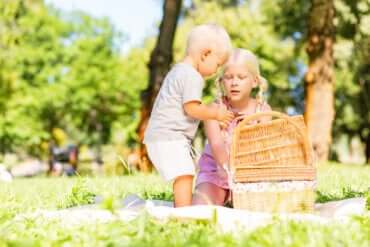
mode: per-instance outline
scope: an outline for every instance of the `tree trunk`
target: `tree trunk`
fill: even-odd
[[[369,134],[368,132],[367,137],[365,141],[365,160],[366,158],[365,163],[369,165],[370,165],[370,132]]]
[[[140,142],[140,160],[139,169],[145,172],[149,172],[152,167],[146,153],[145,147],[142,143],[145,129],[146,128],[154,101],[159,91],[162,82],[171,65],[173,58],[173,42],[182,4],[182,0],[165,0],[163,7],[163,17],[161,23],[158,37],[155,48],[152,52],[148,66],[150,70],[150,74],[149,83],[147,89],[142,92],[142,100],[141,117],[137,131]]]
[[[308,25],[308,42],[306,50],[309,58],[309,67],[305,77],[305,119],[312,142],[315,153],[318,159],[322,161],[328,159],[329,149],[331,142],[331,137],[332,125],[334,118],[334,92],[333,47],[335,39],[335,29],[333,21],[335,13],[333,0],[311,0],[311,7]]]

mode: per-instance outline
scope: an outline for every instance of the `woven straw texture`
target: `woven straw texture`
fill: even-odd
[[[304,121],[302,116],[298,116],[290,117],[284,114],[277,112],[264,112],[251,115],[245,118],[234,130],[230,161],[230,167],[233,172],[233,176],[234,182],[282,181],[291,180],[315,180],[315,169],[313,165],[312,150],[306,131]],[[249,123],[263,116],[270,116],[275,116],[280,118],[266,123],[251,125]]]
[[[302,190],[285,192],[287,191],[277,192],[233,192],[233,207],[238,209],[242,209],[252,211],[256,211],[276,213],[281,212],[287,213],[302,212],[312,212],[314,209],[314,191],[311,189],[306,189]]]
[[[271,111],[258,113],[248,116],[238,124],[234,131],[231,151],[230,156],[230,168],[232,172],[232,183],[267,182],[290,181],[311,181],[315,180],[316,172],[313,162],[313,153],[302,115],[292,117],[278,112]],[[264,192],[234,191],[231,185],[233,204],[234,208],[252,210],[250,211],[284,212],[305,212],[313,210],[314,202],[314,193],[313,188],[291,191]],[[278,118],[266,123],[259,123],[251,125],[250,123],[264,116],[270,116]]]

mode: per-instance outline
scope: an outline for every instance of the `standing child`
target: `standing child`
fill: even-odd
[[[192,193],[193,177],[195,173],[195,169],[193,160],[191,156],[191,142],[196,132],[200,120],[216,120],[225,126],[234,118],[234,114],[224,108],[207,106],[201,103],[202,93],[204,85],[204,77],[210,76],[216,73],[218,68],[224,64],[227,60],[231,51],[231,44],[230,39],[226,31],[220,26],[213,24],[206,24],[195,27],[191,32],[188,38],[185,58],[179,63],[173,66],[166,76],[158,95],[155,101],[148,125],[144,135],[144,142],[146,146],[149,157],[160,174],[165,180],[170,181],[174,180],[173,186],[175,207],[186,206],[191,205],[192,199]]]
[[[242,119],[243,115],[248,115],[260,111],[270,111],[271,107],[262,100],[262,95],[267,86],[265,80],[260,74],[258,61],[256,57],[252,52],[242,49],[236,49],[231,55],[225,66],[225,69],[220,81],[222,85],[226,95],[222,100],[222,104],[226,105],[226,107],[241,116],[236,118],[228,125],[225,133],[221,130],[217,122],[210,120],[205,122],[205,129],[208,141],[204,151],[199,161],[200,170],[197,178],[195,195],[193,200],[193,204],[207,204],[224,205],[230,195],[227,173],[223,168],[229,161],[229,150],[231,143],[232,130],[236,127],[238,121]],[[259,93],[257,99],[251,97],[251,90],[259,86]],[[269,121],[271,117],[264,117],[258,121]]]

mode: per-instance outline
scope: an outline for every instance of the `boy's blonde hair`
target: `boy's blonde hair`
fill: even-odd
[[[261,102],[261,104],[264,100],[263,96],[267,89],[268,88],[267,81],[264,77],[261,76],[258,59],[251,51],[245,49],[237,48],[233,50],[233,51],[225,65],[225,70],[229,66],[233,64],[241,64],[246,66],[248,70],[249,71],[257,78],[258,84],[259,89],[257,95],[257,100]]]
[[[210,24],[204,24],[194,27],[190,32],[188,36],[186,47],[186,54],[188,55],[194,52],[198,52],[200,49],[208,47],[212,48],[212,44],[216,48],[218,53],[224,54],[228,57],[232,51],[232,47],[230,38],[228,34],[223,27],[217,24],[213,24],[209,23]]]

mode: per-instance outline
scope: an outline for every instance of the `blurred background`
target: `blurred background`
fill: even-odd
[[[277,0],[273,1],[261,0],[165,0],[120,0],[0,0],[0,167],[15,176],[30,176],[45,174],[58,176],[63,174],[110,175],[124,174],[133,171],[150,171],[151,167],[145,156],[145,151],[140,143],[151,108],[163,77],[171,65],[182,58],[187,34],[194,25],[213,21],[224,26],[229,33],[234,46],[249,49],[259,57],[263,76],[269,81],[269,89],[266,97],[273,109],[290,114],[304,114],[315,152],[320,161],[330,160],[349,164],[367,164],[370,160],[370,0]],[[217,93],[212,78],[207,81],[204,100],[210,103]],[[201,127],[193,144],[200,152],[205,138]]]

